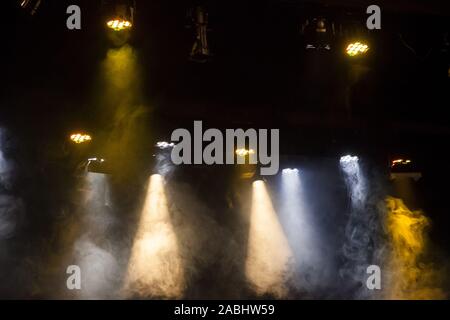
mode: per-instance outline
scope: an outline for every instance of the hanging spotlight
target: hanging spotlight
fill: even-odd
[[[340,158],[340,163],[342,164],[357,163],[359,160],[360,159],[356,156],[349,155],[345,155]]]
[[[106,161],[104,159],[94,158],[89,158],[88,161],[89,163],[93,162],[97,162],[102,163]]]
[[[207,62],[211,57],[211,53],[209,47],[207,34],[208,32],[208,14],[205,8],[199,5],[191,14],[192,24],[195,28],[196,36],[194,44],[191,51],[190,58],[193,61],[203,63]]]
[[[348,55],[352,57],[364,54],[369,50],[369,46],[366,44],[362,42],[353,42],[355,43],[351,43],[347,46],[346,51],[347,55]]]
[[[414,164],[412,160],[405,158],[399,158],[391,161],[390,168],[391,169],[390,176],[391,180],[406,178],[411,178],[416,181],[422,178],[422,174],[416,164]]]
[[[106,21],[107,27],[115,31],[121,31],[126,30],[132,28],[134,21],[134,17],[136,10],[136,5],[135,0],[108,0],[104,2],[104,6],[106,11]]]
[[[294,168],[295,169],[287,168],[285,169],[283,169],[282,172],[283,175],[297,175],[299,172],[299,170]]]
[[[108,27],[116,31],[120,31],[126,29],[131,28],[132,25],[130,21],[121,19],[115,19],[107,22]]]
[[[75,133],[70,136],[70,140],[74,143],[77,144],[81,144],[86,143],[92,141],[92,137],[90,135],[83,133]]]
[[[318,18],[308,19],[302,24],[301,32],[305,38],[305,48],[308,50],[331,50],[331,42],[333,37],[335,33],[334,23],[331,23],[326,19],[322,17],[316,17]]]
[[[255,156],[256,153],[254,149],[248,148],[236,148],[235,152],[237,159],[239,165],[236,168],[237,174],[241,179],[246,180],[254,179],[258,177],[257,171],[258,167],[256,163],[252,163],[251,158]]]
[[[392,161],[391,168],[402,166],[410,165],[412,162],[411,160],[407,159],[408,160],[401,159],[397,159]]]
[[[87,160],[86,167],[85,167],[87,172],[95,173],[110,174],[111,169],[105,159],[96,157],[92,157]]]
[[[34,15],[37,11],[42,1],[40,0],[18,0],[19,4],[22,8],[26,10],[32,15]]]
[[[249,155],[255,154],[255,151],[252,149],[247,149],[243,148],[241,149],[237,149],[236,151],[236,155],[237,155],[241,157],[245,157]]]
[[[169,149],[169,148],[173,148],[175,145],[174,143],[170,143],[165,141],[161,141],[156,143],[156,147],[162,150]]]

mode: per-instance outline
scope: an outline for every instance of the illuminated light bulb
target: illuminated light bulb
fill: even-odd
[[[366,53],[369,49],[368,45],[358,42],[353,43],[349,44],[346,50],[347,54],[350,56],[355,56],[357,55]]]
[[[356,156],[347,155],[342,157],[341,156],[340,162],[343,163],[347,163],[358,162],[359,160],[360,159]]]
[[[174,143],[170,143],[163,141],[159,142],[157,142],[156,147],[158,147],[158,148],[163,150],[166,149],[174,147],[175,145]]]
[[[83,134],[77,133],[78,134],[73,134],[70,136],[70,140],[75,143],[78,144],[87,143],[85,142],[89,142],[93,139],[92,138],[91,136],[87,134]]]
[[[252,149],[249,150],[245,149],[237,149],[236,152],[237,155],[242,157],[253,154],[256,152]]]
[[[120,31],[131,28],[132,27],[132,23],[130,21],[122,19],[115,19],[107,22],[107,26],[115,31]]]
[[[283,169],[282,172],[284,174],[298,174],[299,172],[299,170],[297,169],[286,168],[288,169]]]
[[[397,159],[392,161],[392,167],[394,167],[398,165],[407,165],[412,163],[412,161],[408,159],[404,160],[405,159]]]

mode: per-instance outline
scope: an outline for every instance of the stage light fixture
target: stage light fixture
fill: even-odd
[[[26,10],[32,15],[34,15],[37,11],[39,7],[41,4],[42,0],[18,0],[19,4],[22,8]]]
[[[103,158],[96,157],[92,157],[88,159],[87,158],[87,163],[85,163],[85,167],[84,167],[86,172],[94,173],[107,174],[111,174],[112,171],[109,163]]]
[[[175,145],[174,143],[170,143],[165,141],[161,141],[156,143],[156,147],[162,150],[169,149],[169,148],[173,148]]]
[[[247,171],[249,172],[245,172],[240,175],[240,178],[246,180],[253,179],[255,176],[255,171]]]
[[[107,26],[112,29],[116,31],[119,31],[130,28],[132,27],[132,23],[130,21],[121,19],[115,19],[107,22]]]
[[[94,158],[90,158],[89,157],[88,162],[98,162],[102,163],[106,161],[104,159]]]
[[[328,51],[331,50],[331,43],[335,33],[334,27],[334,23],[329,21],[323,17],[316,17],[312,19],[308,19],[302,24],[301,31],[305,38],[305,48],[308,50],[324,50]]]
[[[363,54],[367,53],[368,49],[369,51],[369,46],[366,44],[362,42],[353,42],[355,43],[351,43],[347,46],[346,51],[347,55],[351,56],[352,57]]]
[[[190,15],[192,20],[191,24],[195,31],[195,41],[192,48],[190,55],[190,60],[197,62],[204,63],[208,61],[211,57],[211,54],[208,41],[208,14],[206,10],[203,6],[197,6]]]
[[[70,139],[73,143],[78,144],[88,143],[88,142],[92,141],[92,137],[90,135],[82,133],[75,133],[70,136]]]
[[[393,160],[391,166],[393,168],[399,166],[409,165],[413,162],[411,160],[397,159],[395,160]]]
[[[282,174],[286,175],[297,174],[299,173],[299,170],[294,168],[295,169],[289,168],[284,169],[282,170]]]
[[[416,164],[414,164],[412,160],[404,158],[399,158],[391,161],[391,169],[390,178],[391,180],[402,179],[410,178],[417,181],[422,178],[422,174]]]
[[[342,156],[340,159],[340,163],[346,164],[347,163],[354,163],[359,161],[359,158],[357,156],[347,155],[346,156]]]
[[[252,149],[248,149],[242,148],[241,149],[237,149],[236,151],[236,155],[243,157],[254,154],[256,152]]]
[[[107,13],[107,27],[115,31],[121,31],[130,29],[133,27],[135,11],[136,11],[136,4],[134,0],[115,0],[113,1],[105,1],[105,5]]]

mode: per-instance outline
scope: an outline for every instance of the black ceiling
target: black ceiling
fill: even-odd
[[[282,128],[314,144],[363,139],[386,144],[395,137],[400,145],[413,136],[426,141],[430,138],[449,139],[450,124],[446,109],[449,104],[449,54],[444,45],[444,38],[449,29],[448,4],[435,1],[378,1],[383,11],[383,29],[370,34],[372,53],[355,67],[364,74],[349,85],[354,66],[342,53],[342,39],[337,39],[331,53],[305,53],[299,30],[301,19],[321,13],[343,22],[348,18],[364,21],[366,1],[301,1],[287,0],[247,1],[203,1],[209,9],[211,27],[210,40],[215,58],[208,64],[196,64],[189,61],[188,56],[192,42],[192,30],[186,29],[186,9],[200,1],[179,1],[153,0],[137,2],[138,10],[130,44],[138,52],[142,82],[142,104],[147,106],[163,131],[198,120],[205,120],[210,126],[225,127],[249,126]],[[46,0],[33,18],[18,9],[15,0],[3,4],[10,27],[3,40],[3,82],[0,100],[2,105],[1,120],[5,125],[30,134],[38,130],[46,136],[83,126],[98,130],[104,129],[98,119],[104,111],[96,108],[99,68],[109,49],[114,47],[108,39],[101,16],[100,1],[66,1]],[[82,9],[82,31],[70,31],[65,28],[65,7],[78,3]]]

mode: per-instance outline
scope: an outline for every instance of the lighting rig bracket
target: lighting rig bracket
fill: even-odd
[[[93,158],[89,158],[82,164],[83,172],[85,173],[89,172],[89,173],[110,174],[111,174],[111,170],[110,165],[105,159],[97,157],[91,157]]]
[[[204,63],[209,61],[212,57],[211,51],[209,46],[208,37],[209,27],[208,12],[204,6],[198,6],[188,11],[188,15],[190,22],[187,27],[195,29],[195,40],[191,50],[190,56],[190,60],[195,62]]]
[[[301,33],[305,39],[305,49],[310,50],[323,50],[327,51],[331,50],[331,43],[335,35],[335,27],[334,22],[330,22],[329,20],[322,16],[317,16],[319,17],[309,18],[304,21],[301,26]]]
[[[42,2],[42,0],[17,0],[20,6],[21,7],[26,10],[31,14],[29,15],[33,15],[36,13],[40,6]]]

